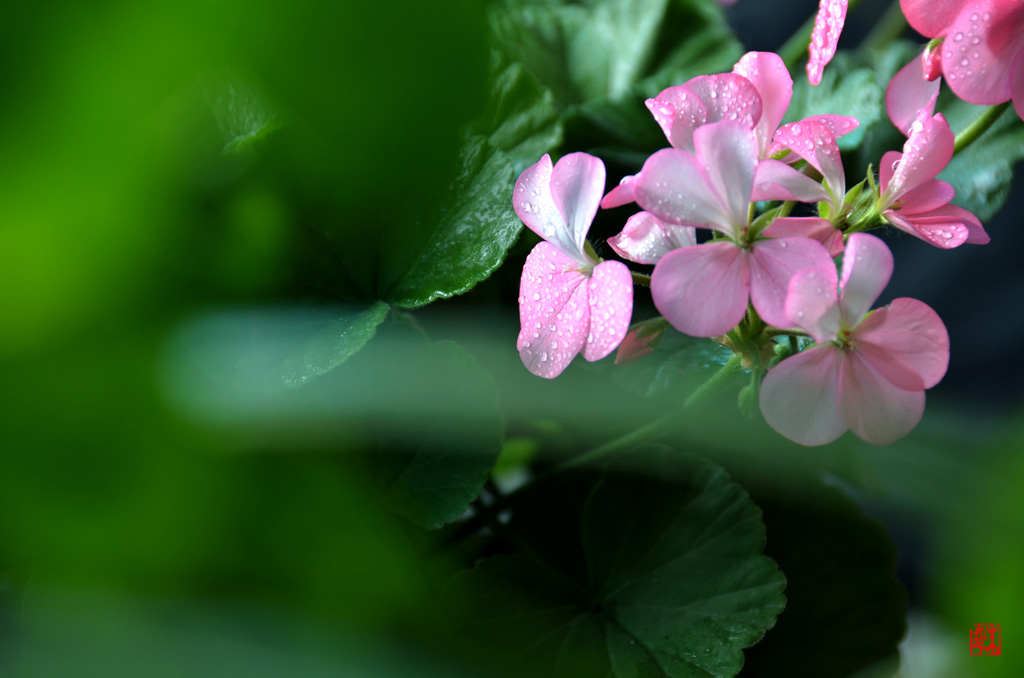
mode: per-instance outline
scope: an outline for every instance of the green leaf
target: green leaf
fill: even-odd
[[[777,561],[787,576],[787,605],[771,634],[748,652],[743,674],[759,678],[816,678],[823,675],[843,676],[897,654],[897,647],[905,631],[906,593],[895,576],[898,555],[883,526],[864,515],[860,507],[836,488],[815,487],[812,492],[802,492],[790,484],[784,497],[776,489],[773,498],[763,499],[755,491],[768,531],[767,553]]]
[[[734,676],[743,664],[742,649],[758,641],[785,605],[783,577],[771,559],[761,555],[765,537],[759,511],[744,491],[718,467],[693,455],[645,457],[646,465],[630,471],[585,472],[562,477],[526,491],[512,505],[512,516],[504,530],[520,552],[495,556],[453,579],[446,594],[450,602],[472,607],[464,632],[471,643],[492,649],[513,648],[545,675],[646,677]]]
[[[375,334],[378,326],[382,323],[388,311],[388,306],[380,301],[363,310],[339,311],[338,317],[292,351],[292,355],[284,360],[282,379],[287,386],[298,386],[339,366],[363,347]]]
[[[381,449],[371,462],[387,508],[424,528],[436,529],[462,515],[479,493],[501,450],[504,422],[497,403],[497,392],[491,378],[467,352],[453,342],[423,343],[417,346],[404,342],[401,346],[389,343],[379,357],[393,363],[396,380],[386,385],[387,391],[396,395],[390,401],[398,406],[405,399],[416,414],[404,417],[381,413],[378,431]]]
[[[629,365],[617,365],[610,369],[612,378],[631,392],[645,398],[661,396],[685,397],[705,381],[726,363],[733,352],[710,339],[690,337],[668,327],[652,353]]]
[[[663,146],[662,134],[644,107],[642,102],[669,85],[680,84],[697,75],[729,70],[742,52],[719,8],[708,3],[685,0],[673,2],[666,0],[587,0],[576,4],[535,0],[507,0],[489,16],[495,42],[509,61],[521,63],[541,84],[551,90],[566,114],[587,123],[575,147],[609,145],[609,136],[618,143],[643,148]]]
[[[879,123],[891,126],[885,114],[884,97],[888,79],[874,69],[875,62],[867,61],[871,66],[862,65],[862,60],[868,60],[867,56],[846,52],[839,52],[825,71],[821,83],[816,86],[810,85],[806,78],[795,78],[793,96],[784,122],[790,122],[814,115],[827,114],[837,114],[855,117],[860,121],[860,126],[852,132],[838,139],[840,149],[846,151],[858,147],[870,129]]]
[[[507,66],[496,74],[491,96],[491,108],[481,122],[473,128],[486,135],[491,145],[506,153],[513,163],[516,176],[539,159],[544,153],[551,152],[561,144],[563,135],[563,125],[552,92],[544,87],[517,62]]]
[[[228,72],[206,81],[204,85],[207,100],[217,120],[218,125],[225,141],[225,152],[238,152],[246,149],[279,127],[281,123],[280,117],[276,110],[259,91],[234,73]]]
[[[983,223],[991,219],[1004,205],[1010,193],[1014,165],[1024,157],[1024,125],[1013,109],[1009,107],[981,137],[954,157],[939,177],[953,185],[956,191],[956,196],[953,202],[975,214]],[[939,108],[947,117],[954,132],[958,132],[983,113],[989,107],[972,105],[959,100],[954,100]]]
[[[411,228],[402,229],[399,237],[386,240],[379,245],[387,256],[382,264],[381,285],[385,300],[397,306],[409,308],[420,306],[439,298],[447,298],[467,291],[501,265],[508,249],[517,239],[522,226],[512,207],[513,169],[510,159],[502,152],[488,145],[485,139],[475,136],[464,144],[460,160],[461,169],[438,208],[427,211]]]

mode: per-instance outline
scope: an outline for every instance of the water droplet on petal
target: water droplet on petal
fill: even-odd
[[[539,301],[541,297],[542,296],[538,293],[534,293],[533,298],[534,301]]]

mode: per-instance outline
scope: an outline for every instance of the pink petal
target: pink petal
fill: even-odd
[[[792,95],[793,81],[783,61],[777,54],[769,52],[747,52],[734,67],[733,72],[747,78],[755,87],[761,99],[762,105],[762,114],[754,130],[758,145],[760,157],[767,157],[772,138],[788,109]]]
[[[748,224],[748,210],[759,160],[755,139],[750,129],[737,122],[723,121],[702,126],[694,132],[695,156],[702,169],[707,183],[718,197],[734,233]]]
[[[952,249],[965,243],[970,235],[966,225],[954,217],[943,215],[934,216],[930,213],[911,215],[905,215],[897,210],[888,210],[883,213],[887,221],[898,228],[935,246],[945,249]]]
[[[879,182],[880,188],[883,194],[886,192],[897,167],[898,167],[903,154],[897,151],[888,151],[883,156],[879,166]],[[894,198],[891,202],[895,202]]]
[[[554,202],[562,216],[567,229],[578,252],[583,252],[587,233],[595,217],[605,189],[605,167],[600,159],[585,153],[572,153],[562,157],[555,165],[552,175],[551,192]]]
[[[955,191],[951,185],[944,181],[936,179],[932,179],[923,183],[902,196],[897,207],[902,214],[907,215],[928,212],[947,204],[955,197]]]
[[[805,237],[813,239],[821,243],[833,258],[842,254],[844,246],[842,231],[833,227],[829,220],[816,217],[784,217],[777,219],[766,229],[762,232],[763,236],[772,238]]]
[[[663,221],[679,224],[718,229],[731,236],[735,230],[722,206],[711,192],[695,157],[690,153],[673,148],[660,150],[649,157],[645,163],[641,172],[632,183],[637,203]]]
[[[539,162],[525,170],[516,182],[513,201],[516,213],[529,228],[580,264],[585,264],[589,260],[583,249],[586,234],[595,215],[604,189],[605,173],[603,163],[598,159],[583,153],[574,153],[564,157],[552,168],[550,157],[546,153]]]
[[[901,7],[905,16],[912,27],[926,37],[933,38],[944,34],[949,25],[956,17],[968,0],[900,0]]]
[[[921,301],[908,298],[898,298],[886,307],[875,311],[862,322],[853,335],[857,351],[875,367],[882,375],[896,386],[905,390],[918,391],[935,386],[946,373],[949,359],[949,338],[945,326],[935,311]]]
[[[968,228],[968,236],[965,242],[968,244],[989,244],[990,238],[978,218],[966,209],[953,205],[945,205],[931,211],[929,216],[933,218],[947,218],[952,220],[957,223],[961,223]]]
[[[607,240],[614,251],[621,256],[637,263],[649,265],[656,264],[662,256],[675,249],[696,244],[696,230],[692,227],[664,223],[649,212],[640,212],[630,217],[621,233]]]
[[[798,122],[815,120],[825,125],[836,140],[855,130],[860,126],[859,120],[853,117],[847,116],[828,114],[809,116]],[[775,139],[769,149],[768,155],[773,155],[784,149],[784,146]]]
[[[675,250],[661,258],[653,273],[651,284],[652,297],[659,312],[680,332],[697,337],[709,337],[725,334],[741,321],[746,311],[750,287],[749,255],[747,251],[730,242],[720,241]]]
[[[562,372],[585,345],[590,323],[590,310],[588,300],[588,278],[577,270],[578,264],[549,243],[541,241],[531,252],[524,267],[520,290],[520,311],[521,331],[516,344],[523,363],[533,374],[552,379]]]
[[[1008,100],[1012,97],[1011,80],[1011,69],[1024,43],[1024,7],[1019,3],[994,0],[976,0],[965,5],[947,29],[942,49],[943,72],[950,87],[958,97],[975,104],[997,104]]]
[[[1020,50],[1011,72],[1011,90],[1014,108],[1020,118],[1024,119],[1024,50]]]
[[[835,53],[844,24],[849,0],[820,0],[818,13],[816,17],[809,47],[809,61],[807,65],[808,79],[813,86],[820,83],[825,65],[830,62]]]
[[[622,178],[619,184],[608,193],[602,200],[600,204],[601,208],[608,209],[621,206],[635,201],[634,188],[634,184],[635,176],[627,175]]]
[[[800,237],[794,238],[756,240],[751,248],[750,265],[750,295],[753,306],[765,322],[776,327],[791,327],[790,319],[786,312],[786,298],[789,292],[790,281],[798,271],[810,267],[826,267],[832,265],[832,260],[823,246],[815,240]]]
[[[871,362],[856,350],[841,351],[839,378],[839,406],[843,421],[857,436],[870,443],[878,445],[887,445],[907,435],[919,422],[924,412],[925,396],[923,390],[909,391],[897,387],[882,375]]]
[[[775,139],[802,157],[820,172],[828,183],[831,200],[834,206],[841,205],[845,192],[845,175],[838,146],[834,137],[826,125],[816,120],[809,119],[785,125],[776,132]]]
[[[820,183],[781,161],[769,158],[760,162],[755,175],[755,184],[751,199],[755,201],[768,200],[793,200],[803,202],[829,201],[829,194]]]
[[[708,122],[708,111],[698,95],[684,86],[674,86],[663,90],[655,99],[648,99],[645,103],[672,146],[682,150],[693,151],[693,133],[696,128]]]
[[[881,201],[887,206],[915,187],[933,178],[947,165],[953,154],[954,136],[942,113],[929,117],[924,113],[911,125],[909,138],[905,142],[899,164],[895,168]]]
[[[838,281],[835,266],[829,266],[807,268],[800,271],[790,281],[786,302],[786,312],[790,320],[790,326],[796,326],[805,330],[819,343],[835,340],[838,336],[841,328],[841,315],[838,303],[837,285]]]
[[[769,425],[783,436],[803,445],[813,446],[827,444],[842,435],[848,429],[840,415],[837,398],[839,370],[838,350],[832,345],[823,345],[806,350],[781,362],[766,375],[761,386],[759,401],[762,413]]]
[[[892,274],[894,263],[891,251],[878,237],[865,233],[853,233],[848,239],[844,255],[840,285],[840,304],[843,312],[845,328],[853,328],[857,326],[888,283]]]
[[[756,87],[745,77],[732,73],[696,76],[682,86],[695,93],[700,99],[707,111],[706,123],[730,120],[738,122],[749,129],[753,128],[762,116],[763,105]]]
[[[615,261],[606,261],[596,265],[589,283],[590,326],[583,355],[586,360],[593,361],[603,358],[611,353],[622,342],[628,330],[631,317],[633,300],[633,285],[631,273],[623,263]]]
[[[933,114],[941,83],[938,79],[931,81],[925,79],[919,59],[915,58],[894,75],[887,87],[885,100],[887,112],[894,125],[906,135],[910,135],[910,128],[923,109],[929,117]]]

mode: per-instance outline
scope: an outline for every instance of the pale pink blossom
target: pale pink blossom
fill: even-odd
[[[842,30],[844,26],[848,5],[848,0],[820,0],[809,47],[809,59],[806,70],[810,83],[815,86],[821,82],[824,68],[834,57]]]
[[[941,81],[934,78],[929,80],[922,71],[921,65],[915,58],[894,75],[887,87],[885,101],[888,116],[893,123],[904,135],[909,136],[911,127],[923,110],[929,118],[933,115],[940,88]]]
[[[622,232],[607,240],[614,251],[622,257],[639,264],[654,265],[665,255],[675,249],[696,245],[696,231],[694,227],[665,222],[648,212],[642,211],[629,218]]]
[[[989,237],[978,219],[965,209],[948,204],[956,194],[951,185],[934,177],[947,165],[953,154],[954,137],[942,113],[929,116],[927,110],[923,110],[909,129],[909,136],[901,153],[893,151],[884,154],[880,167],[881,194],[876,208],[890,224],[935,246],[947,249],[966,243],[983,244],[989,242]]]
[[[988,105],[1001,103],[1012,99],[1018,115],[1024,118],[1024,4],[1017,0],[901,0],[901,6],[910,24],[920,33],[930,38],[943,37],[944,43],[938,48],[946,81],[957,96],[968,102]]]
[[[804,445],[821,445],[833,441],[849,429],[867,442],[882,445],[891,443],[909,433],[920,420],[924,410],[925,390],[937,384],[946,372],[949,355],[948,334],[939,316],[923,302],[907,298],[895,299],[890,305],[869,313],[869,309],[889,281],[893,267],[892,254],[879,238],[858,232],[849,237],[840,280],[834,266],[809,268],[797,274],[790,283],[786,309],[794,324],[806,330],[819,344],[781,362],[765,376],[760,393],[761,410],[768,424],[789,439]]]
[[[590,362],[610,355],[627,333],[632,309],[632,279],[628,268],[619,261],[601,262],[586,252],[585,239],[597,210],[605,186],[605,167],[599,159],[583,153],[573,153],[563,157],[553,166],[547,154],[536,164],[525,170],[516,182],[513,200],[516,213],[529,228],[545,239],[532,250],[524,267],[519,296],[521,329],[517,344],[523,364],[536,375],[551,379],[561,373],[579,352]]]
[[[757,142],[751,129],[740,122],[723,121],[699,127],[694,133],[695,153],[673,148],[660,150],[649,158],[632,185],[638,203],[658,219],[668,223],[716,230],[724,239],[677,249],[662,255],[652,275],[651,288],[655,306],[676,329],[693,336],[714,336],[726,333],[742,320],[749,302],[769,325],[788,326],[784,303],[790,277],[802,268],[832,262],[822,244],[807,238],[749,238],[748,213],[758,162]]]

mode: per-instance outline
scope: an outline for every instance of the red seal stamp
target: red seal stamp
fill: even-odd
[[[971,655],[979,656],[984,655],[1001,655],[1001,630],[999,624],[976,624],[970,629],[969,644],[969,650]]]

